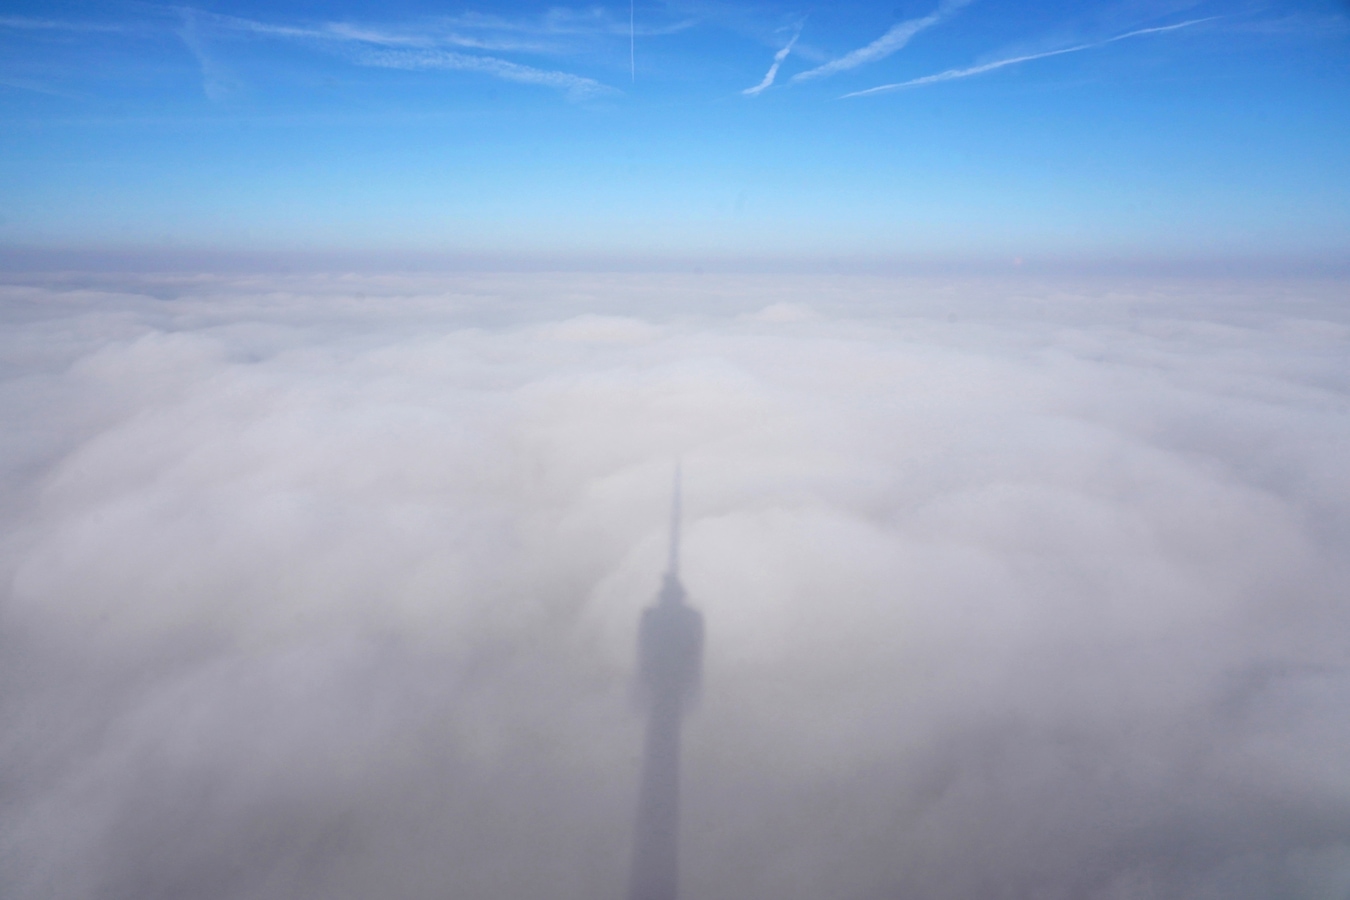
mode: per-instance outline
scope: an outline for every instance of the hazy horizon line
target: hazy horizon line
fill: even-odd
[[[270,250],[232,248],[88,245],[62,246],[0,244],[0,275],[35,275],[83,272],[166,273],[209,272],[224,274],[253,272],[387,274],[401,272],[549,272],[734,274],[739,273],[787,274],[1002,275],[1177,275],[1261,277],[1350,277],[1350,252],[1314,254],[1255,254],[1248,252],[1162,255],[1141,252],[1033,254],[981,253],[819,253],[707,254],[691,252],[654,253],[585,251],[569,252],[477,252],[446,250],[394,250],[371,248],[282,249]]]

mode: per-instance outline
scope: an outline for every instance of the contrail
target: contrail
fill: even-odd
[[[772,64],[761,82],[755,86],[741,91],[744,95],[755,96],[773,84],[780,66],[789,54],[799,37],[804,23],[800,23],[789,42],[774,55]]]
[[[630,0],[630,78],[632,83],[635,83],[635,0]]]
[[[543,70],[497,58],[442,50],[419,51],[407,50],[381,50],[360,53],[351,57],[357,64],[374,67],[411,70],[453,70],[478,72],[512,82],[540,85],[564,91],[570,98],[580,100],[615,92],[616,90],[592,79],[559,71]]]
[[[1014,64],[1101,47],[1117,41],[1144,35],[1172,31],[1220,18],[1220,15],[1186,21],[1172,25],[1139,29],[1096,42],[1083,44],[1056,50],[1010,58],[962,69],[953,69],[903,82],[884,85],[842,95],[842,99],[892,91],[973,76]]]
[[[41,84],[20,79],[0,79],[0,86],[52,96],[70,99],[88,99],[87,95],[71,93],[51,88]]]
[[[886,57],[902,48],[918,33],[938,23],[971,2],[971,0],[943,0],[935,10],[927,16],[906,20],[896,24],[881,37],[865,46],[815,68],[795,75],[792,79],[794,83],[828,75],[860,66]]]

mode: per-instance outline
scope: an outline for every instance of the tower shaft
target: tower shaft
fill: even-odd
[[[669,566],[656,602],[642,613],[638,631],[638,675],[647,707],[644,758],[635,827],[628,900],[678,900],[678,859],[681,718],[699,687],[704,633],[702,615],[685,603],[685,592],[678,576],[680,520],[680,474],[676,469],[673,501]]]
[[[644,761],[638,806],[628,900],[677,900],[678,886],[679,772],[680,764],[681,700],[678,696],[654,698],[646,729]]]

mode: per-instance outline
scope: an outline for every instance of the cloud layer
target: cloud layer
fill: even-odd
[[[3,288],[4,414],[0,737],[7,773],[0,827],[0,880],[11,898],[619,897],[640,752],[630,684],[636,615],[658,586],[670,462],[683,459],[687,492],[686,583],[709,624],[704,698],[687,735],[685,878],[688,895],[709,898],[938,897],[1344,897],[1350,890],[1350,791],[1344,771],[1350,480],[1346,476],[1349,329],[1336,284],[942,282],[893,279],[505,275],[449,278],[96,278]]]

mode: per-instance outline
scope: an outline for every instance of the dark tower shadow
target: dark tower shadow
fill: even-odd
[[[670,560],[657,601],[642,613],[638,636],[638,674],[647,714],[645,751],[636,822],[628,900],[676,900],[678,892],[678,852],[680,736],[682,717],[699,690],[703,641],[703,616],[685,602],[685,592],[678,576],[680,509],[680,477],[677,469],[672,516]]]

